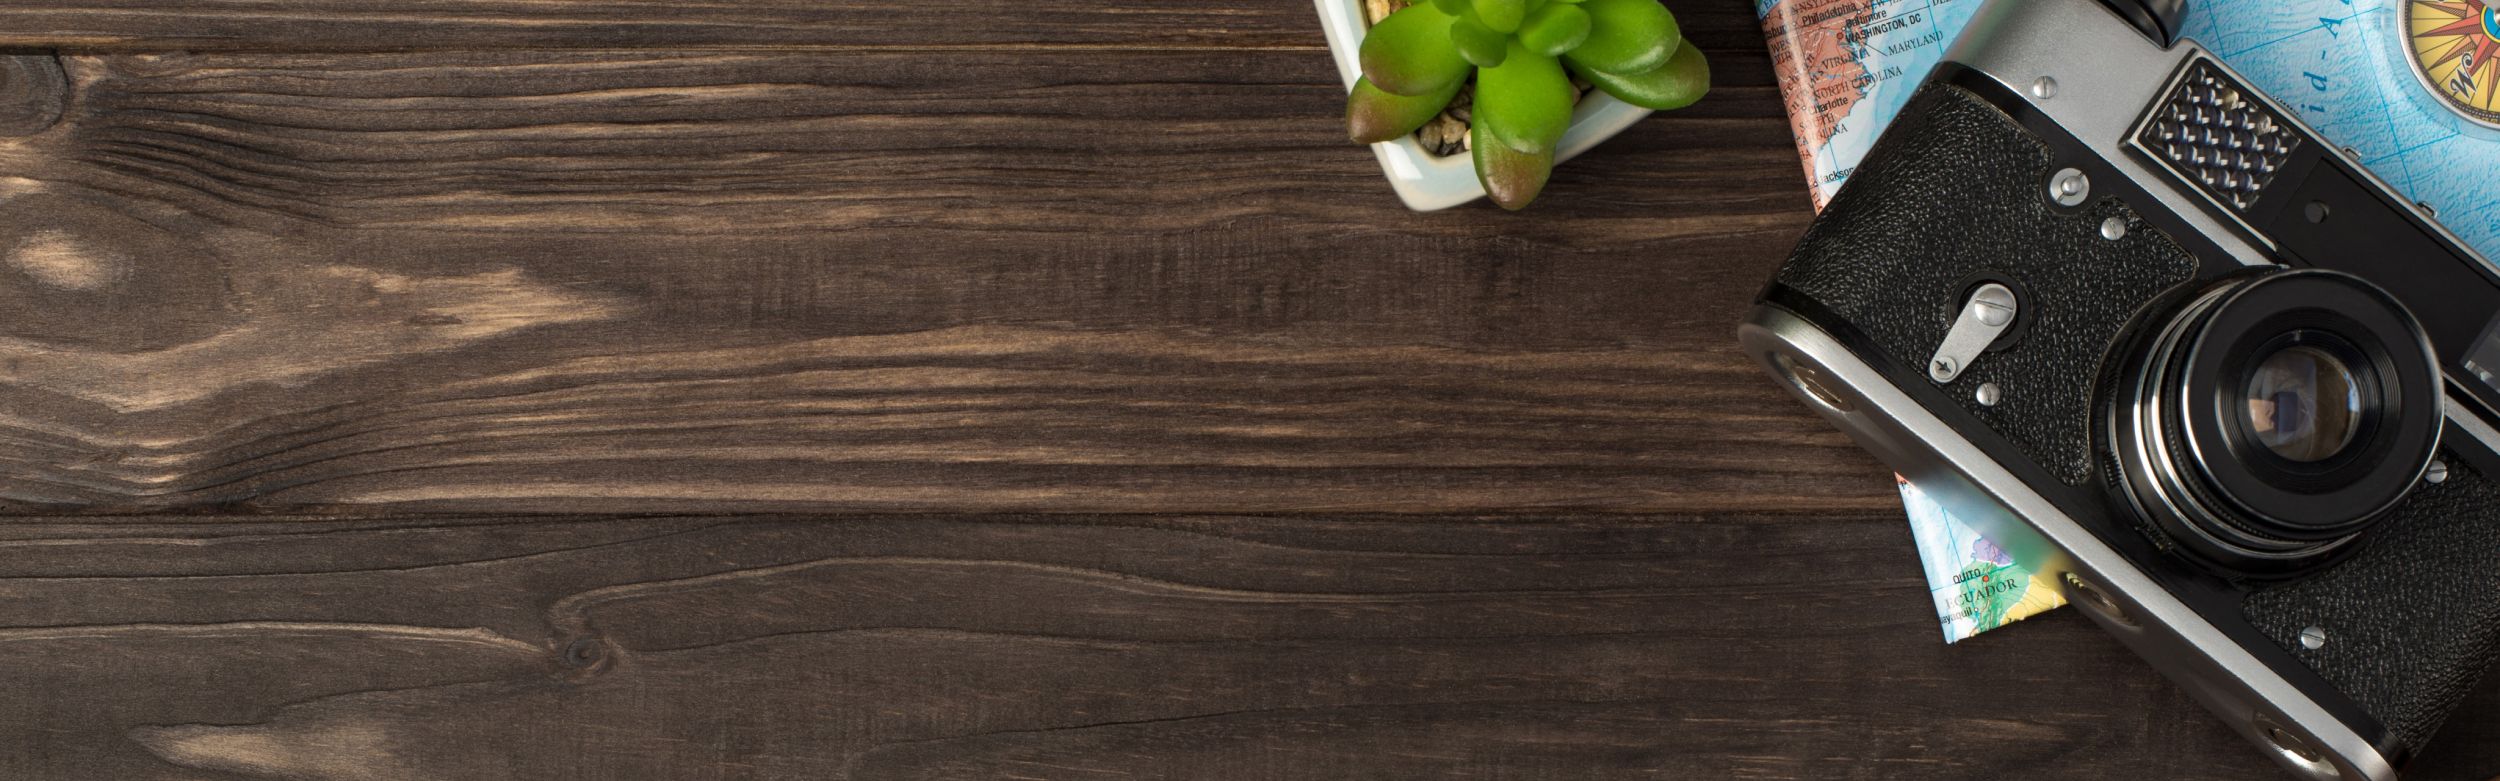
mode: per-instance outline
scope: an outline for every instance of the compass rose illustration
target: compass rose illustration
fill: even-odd
[[[2456,111],[2480,123],[2500,127],[2500,0],[2406,0],[2403,26],[2409,58],[2426,85]]]

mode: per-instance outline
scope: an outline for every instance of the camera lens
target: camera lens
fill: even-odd
[[[2445,420],[2440,371],[2423,330],[2398,300],[2360,278],[2329,271],[2277,269],[2233,279],[2197,294],[2184,308],[2141,329],[2140,352],[2128,361],[2108,403],[2108,435],[2119,491],[2166,546],[2235,574],[2258,576],[2298,572],[2344,549],[2410,490],[2431,461]]]
[[[2316,463],[2342,453],[2354,440],[2363,418],[2362,395],[2354,370],[2334,355],[2315,347],[2297,345],[2281,348],[2259,361],[2249,377],[2243,395],[2246,421],[2256,440],[2277,455],[2296,463]]]

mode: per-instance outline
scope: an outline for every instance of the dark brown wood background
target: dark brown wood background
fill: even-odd
[[[1673,0],[1721,84],[1701,106],[1650,120],[1563,169],[1533,210],[1408,214],[1340,124],[1341,93],[1308,4],[1168,0],[1053,3],[613,0],[14,0],[1,14],[0,122],[0,616],[0,779],[1801,778],[2276,778],[2267,761],[2083,620],[2063,612],[1950,648],[1941,643],[1885,471],[1763,381],[1731,347],[1734,321],[1811,214],[1748,2]],[[2472,779],[2500,772],[2500,688],[2459,716],[2418,777]]]

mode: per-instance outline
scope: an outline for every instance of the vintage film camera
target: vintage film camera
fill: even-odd
[[[1811,228],[1739,333],[1743,346],[1803,401],[1965,518],[2003,518],[1983,531],[2025,563],[2060,580],[2068,599],[2302,778],[2393,779],[2500,655],[2500,272],[2194,43],[2176,40],[2183,0],[1992,0]]]

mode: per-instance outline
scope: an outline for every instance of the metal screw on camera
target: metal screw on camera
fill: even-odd
[[[2090,197],[2090,183],[2088,177],[2078,169],[2067,168],[2059,171],[2052,177],[2049,190],[2050,197],[2057,205],[2071,207],[2081,205]]]
[[[2326,630],[2320,626],[2310,626],[2301,631],[2299,638],[2300,645],[2304,648],[2310,650],[2317,650],[2323,647],[2327,641]]]
[[[2126,237],[2129,231],[2128,220],[2120,216],[2113,216],[2106,219],[2102,224],[2100,232],[2101,236],[2107,240],[2117,241]]]
[[[1976,390],[1976,401],[1984,406],[1993,407],[2000,403],[2002,399],[2002,392],[1999,386],[1993,383],[1984,383]]]
[[[2449,467],[2442,461],[2434,460],[2429,465],[2424,474],[2423,479],[2427,484],[2435,485],[2442,484],[2449,477]]]
[[[2031,88],[2033,96],[2042,100],[2053,99],[2057,93],[2058,85],[2055,78],[2044,76],[2034,82]]]
[[[1930,379],[1939,383],[1952,382],[2011,326],[2018,312],[2018,302],[2011,289],[2002,284],[1992,282],[1980,286],[1964,304],[1929,364]]]

